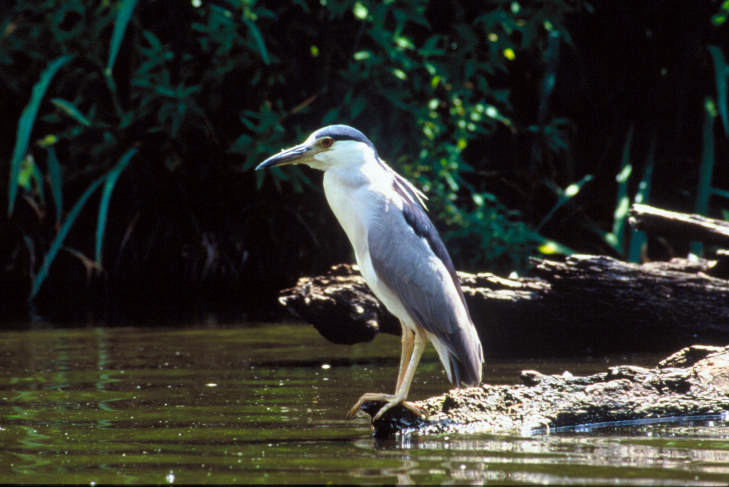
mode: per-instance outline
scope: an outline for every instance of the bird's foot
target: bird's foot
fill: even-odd
[[[394,394],[378,393],[364,393],[346,415],[347,419],[352,418],[365,402],[386,402],[373,417],[372,420],[373,423],[382,417],[385,412],[397,405],[401,405],[413,413],[418,417],[422,418],[426,415],[414,404],[405,400],[404,396]]]

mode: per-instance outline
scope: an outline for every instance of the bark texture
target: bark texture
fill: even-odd
[[[729,246],[729,222],[709,218],[699,215],[674,212],[641,204],[635,204],[631,206],[629,224],[636,229],[659,234],[668,238],[699,241],[709,244],[714,244],[722,246]]]
[[[456,432],[461,433],[480,432],[534,434],[569,428],[586,430],[604,423],[640,420],[654,420],[701,415],[726,415],[729,410],[729,346],[721,347],[694,345],[683,349],[668,357],[651,369],[629,365],[614,366],[601,373],[582,377],[566,372],[560,375],[545,375],[533,370],[521,371],[522,385],[485,385],[464,389],[454,389],[443,395],[414,403],[427,414],[427,419],[419,419],[403,407],[394,407],[373,424],[375,437],[384,438],[401,433],[427,434]],[[380,403],[367,403],[361,408],[372,416],[379,410]]]
[[[563,261],[532,259],[534,276],[515,279],[502,278],[490,273],[458,273],[473,318],[485,347],[486,357],[546,356],[639,351],[669,352],[689,343],[724,344],[729,338],[729,281],[708,275],[717,262],[704,259],[674,259],[668,262],[650,262],[642,265],[627,263],[605,256],[573,255]],[[333,267],[327,275],[300,278],[296,286],[282,291],[280,302],[296,316],[313,324],[322,335],[336,343],[353,343],[371,340],[378,332],[399,333],[400,327],[397,321],[371,293],[354,266],[343,264]]]

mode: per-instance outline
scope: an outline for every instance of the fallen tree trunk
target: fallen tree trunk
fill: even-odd
[[[665,352],[699,340],[709,344],[724,344],[729,337],[729,251],[718,250],[716,260],[695,258],[637,264],[627,263],[605,256],[573,255],[563,261],[532,259],[534,277],[502,278],[490,273],[458,273],[473,318],[486,349],[487,356],[539,356],[641,351]],[[400,334],[400,327],[396,320],[371,293],[354,266],[343,264],[332,267],[327,275],[301,278],[295,287],[283,290],[279,301],[296,316],[313,324],[322,335],[336,343],[353,343],[370,340],[379,332]],[[671,212],[643,205],[634,205],[631,211],[631,224],[650,231],[659,231],[692,239],[728,243],[729,223],[698,216]]]
[[[690,346],[677,352],[650,369],[629,365],[610,367],[607,371],[581,378],[566,372],[560,375],[545,375],[533,370],[521,371],[522,385],[483,385],[466,389],[454,389],[443,395],[414,403],[427,415],[425,419],[418,418],[410,411],[400,406],[391,409],[373,424],[375,436],[382,438],[405,432],[424,434],[458,432],[475,432],[531,434],[569,428],[588,429],[598,423],[706,415],[726,415],[729,410],[729,347]],[[372,416],[378,411],[382,403],[369,402],[361,408]]]
[[[707,275],[716,262],[703,259],[681,259],[637,265],[602,256],[574,255],[563,261],[533,259],[535,277],[512,279],[502,278],[489,273],[458,273],[473,318],[486,349],[486,357],[549,356],[639,351],[667,352],[696,341],[709,344],[723,344],[729,340],[729,281]],[[336,266],[325,276],[302,277],[294,288],[283,290],[279,301],[295,315],[313,324],[323,336],[336,343],[352,343],[371,340],[378,332],[399,333],[400,327],[396,320],[372,294],[355,268],[345,264]]]
[[[729,222],[709,218],[699,215],[674,212],[641,204],[635,204],[631,207],[629,222],[633,228],[653,233],[658,233],[665,237],[675,238],[690,241],[699,241],[709,244],[714,244],[722,246],[729,246]]]

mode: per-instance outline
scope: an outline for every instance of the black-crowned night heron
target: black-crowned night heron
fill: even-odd
[[[449,381],[457,386],[479,385],[482,375],[483,351],[479,338],[470,316],[452,261],[434,226],[425,212],[424,195],[383,161],[370,140],[358,130],[345,125],[331,125],[315,131],[302,143],[270,157],[257,166],[256,170],[268,167],[292,164],[304,164],[324,172],[323,185],[328,203],[351,242],[361,274],[374,294],[401,323],[402,329],[400,366],[394,394],[364,393],[346,416],[352,417],[365,401],[385,401],[384,405],[374,417],[373,422],[394,405],[401,404],[417,414],[421,414],[414,405],[405,402],[427,339],[432,342],[445,369]]]

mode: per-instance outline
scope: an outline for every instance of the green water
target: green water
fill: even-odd
[[[398,337],[380,336],[373,343],[350,346],[330,345],[309,326],[292,324],[241,325],[224,327],[203,325],[177,328],[83,328],[0,332],[0,483],[278,483],[498,483],[712,485],[729,483],[729,423],[720,421],[687,422],[536,436],[498,435],[410,437],[379,444],[372,439],[366,417],[344,420],[344,413],[363,391],[390,391],[395,380],[399,348]],[[657,357],[613,357],[564,362],[489,362],[485,379],[492,383],[516,382],[521,368],[536,368],[543,372],[589,373],[623,361],[652,364]],[[421,363],[411,394],[412,400],[443,392],[449,387],[431,348]]]

